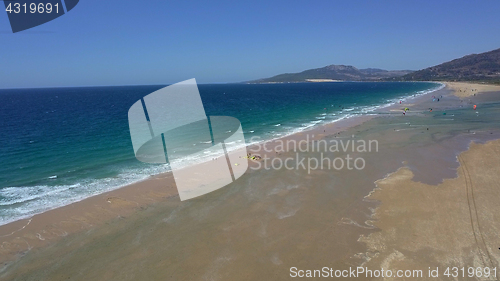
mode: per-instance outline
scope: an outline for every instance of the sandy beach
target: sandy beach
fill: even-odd
[[[412,269],[425,269],[429,267],[497,267],[500,256],[497,230],[500,226],[496,205],[500,144],[500,86],[450,82],[444,89],[378,110],[372,115],[344,120],[289,136],[284,139],[299,141],[307,138],[311,144],[324,140],[378,140],[378,151],[279,151],[266,152],[261,149],[253,152],[269,159],[336,157],[362,157],[366,165],[362,170],[350,169],[254,169],[260,162],[251,161],[249,171],[237,181],[219,190],[192,200],[180,202],[171,173],[158,175],[146,180],[23,220],[0,226],[1,280],[146,280],[167,279],[174,280],[289,280],[291,267],[303,269],[320,269],[325,266],[340,270],[361,265],[371,268]],[[278,144],[275,140],[266,147],[275,151]],[[433,95],[442,97],[440,102],[432,102]],[[411,109],[406,115],[401,115],[405,106]]]
[[[471,267],[491,270],[498,268],[500,259],[498,229],[500,222],[498,215],[500,210],[497,203],[499,196],[497,173],[499,163],[500,141],[496,140],[483,145],[472,144],[468,151],[461,153],[458,157],[460,164],[457,178],[447,179],[441,184],[434,186],[414,181],[412,171],[405,167],[400,169],[385,179],[377,181],[378,189],[366,198],[373,200],[380,200],[382,203],[373,216],[374,224],[380,231],[359,239],[368,245],[367,262],[363,265],[369,268],[390,268],[394,270],[421,270],[426,273],[428,268],[441,267],[440,280],[447,280],[444,275],[446,268],[466,268]],[[389,278],[381,278],[385,280],[397,280]]]
[[[475,94],[492,92],[496,92],[500,91],[500,86],[498,85],[482,84],[473,83],[457,82],[446,82],[446,84],[449,88],[453,89],[454,93],[457,97],[464,98],[472,96]]]
[[[306,79],[307,82],[341,82],[341,80],[325,79]]]

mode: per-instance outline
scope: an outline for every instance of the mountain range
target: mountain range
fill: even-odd
[[[314,82],[314,80],[330,81],[376,81],[378,80],[399,77],[412,72],[411,70],[405,70],[391,71],[373,68],[359,69],[353,66],[343,65],[329,65],[324,67],[320,68],[306,70],[299,73],[287,73],[274,76],[272,77],[247,82],[250,83],[276,83],[299,82]]]
[[[353,66],[345,65],[330,65],[320,68],[306,70],[298,73],[289,73],[281,74],[268,78],[245,82],[248,83],[282,83],[305,82],[346,81],[471,81],[495,83],[500,83],[500,48],[492,51],[479,54],[473,54],[434,66],[417,71],[403,70],[390,71],[376,68],[359,69]]]
[[[414,72],[395,79],[395,80],[412,81],[472,81],[495,82],[500,82],[500,49],[478,54],[473,54],[438,65]]]

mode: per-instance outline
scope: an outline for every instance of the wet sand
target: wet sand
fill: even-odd
[[[147,180],[132,184],[115,190],[91,197],[75,203],[38,214],[28,219],[21,220],[0,226],[0,262],[4,267],[8,267],[29,252],[34,249],[52,244],[71,234],[90,230],[105,225],[114,220],[123,220],[137,212],[141,212],[158,204],[174,201],[180,201],[172,174],[171,172],[153,176]],[[360,116],[358,118],[347,119],[310,130],[278,139],[283,141],[292,140],[298,142],[302,140],[316,140],[322,138],[327,134],[338,134],[346,129],[369,120],[374,116]],[[266,143],[265,149],[273,152],[266,152],[263,146],[250,146],[247,150],[254,155],[258,155],[272,159],[282,155],[273,151],[279,143],[275,141],[270,141]],[[259,161],[241,160],[250,162],[247,173],[251,173],[258,167]]]
[[[403,184],[410,180],[416,184],[432,188],[443,185],[457,177],[457,155],[467,149],[472,141],[483,143],[500,137],[500,109],[498,92],[472,98],[470,102],[479,103],[478,112],[456,97],[452,89],[444,89],[434,95],[444,95],[443,100],[436,104],[428,95],[378,111],[375,116],[336,123],[288,137],[299,140],[309,136],[312,143],[324,140],[378,140],[380,149],[371,152],[291,151],[269,154],[270,158],[318,158],[322,152],[325,157],[362,157],[366,163],[364,170],[332,169],[305,170],[293,163],[295,169],[250,170],[237,181],[219,190],[192,200],[180,202],[170,174],[163,174],[146,181],[104,194],[24,220],[0,227],[0,237],[3,268],[0,278],[10,280],[159,280],[290,280],[290,266],[302,269],[320,269],[325,266],[340,270],[365,263],[375,269],[388,259],[383,256],[401,257],[390,250],[408,242],[401,237],[395,242],[390,239],[402,225],[394,225],[392,217],[385,217],[383,210],[391,210],[396,203],[391,198],[393,192],[379,193],[385,189],[384,181],[377,181],[380,190],[365,198],[376,186],[374,182],[395,171],[396,177],[405,171],[411,172],[412,178],[405,174],[397,181]],[[412,193],[405,189],[400,196],[410,196],[404,205],[409,210],[400,213],[398,219],[420,218],[430,224],[437,224],[411,213],[422,202],[411,200]],[[419,230],[429,237],[454,237],[448,232]],[[447,218],[450,211],[443,209],[438,214]],[[410,112],[402,116],[403,107],[410,107]],[[426,250],[415,254],[424,258]],[[436,267],[446,260],[436,259]],[[414,243],[425,245],[425,239]],[[492,225],[500,226],[497,218]],[[446,231],[454,231],[451,224]]]
[[[365,200],[375,200],[381,203],[375,210],[369,221],[379,230],[366,236],[362,235],[359,240],[367,245],[368,252],[360,254],[366,259],[362,266],[375,270],[383,268],[394,271],[401,270],[422,270],[424,280],[498,280],[498,274],[500,258],[498,230],[500,227],[499,190],[500,140],[491,140],[498,138],[498,128],[493,123],[486,127],[464,124],[468,132],[452,139],[455,143],[465,136],[473,134],[475,138],[467,139],[482,143],[486,140],[490,139],[486,144],[471,143],[469,150],[461,153],[457,149],[456,164],[457,177],[445,178],[440,184],[429,184],[425,182],[426,177],[417,177],[410,165],[405,165],[385,178],[376,182],[377,187]],[[485,92],[470,91],[473,89],[482,89],[476,84],[454,83],[454,94],[459,97],[475,97],[464,106],[469,109],[472,104],[484,104],[485,110],[476,115],[477,119],[488,119],[499,113],[497,109],[500,93],[492,91],[498,86],[484,85]],[[492,274],[488,277],[475,274],[469,275],[469,267],[480,268],[484,274],[486,268],[493,273],[495,267],[497,271],[496,277]],[[434,269],[439,268],[439,276],[430,278],[428,268]],[[458,268],[458,277],[453,278],[453,267]],[[398,280],[402,278],[372,278],[379,280]],[[479,116],[486,110],[490,111],[487,118]],[[444,274],[449,267],[451,276]],[[475,136],[482,133],[481,137]],[[464,268],[465,274],[460,269]]]
[[[369,249],[366,254],[367,261],[363,266],[376,269],[384,268],[394,270],[422,270],[425,277],[429,267],[433,269],[440,267],[440,277],[432,280],[452,280],[444,275],[446,268],[466,268],[465,278],[461,274],[459,280],[499,280],[495,278],[479,278],[468,276],[468,267],[498,269],[500,258],[498,230],[500,226],[500,206],[498,202],[500,191],[498,184],[498,168],[500,164],[500,141],[496,140],[483,145],[473,144],[470,149],[458,156],[460,164],[457,178],[449,179],[436,186],[415,182],[411,170],[405,167],[400,169],[386,178],[377,182],[378,189],[367,198],[383,202],[373,216],[374,223],[381,231],[360,238],[360,241],[366,243]],[[380,278],[386,280],[396,280],[396,278]]]

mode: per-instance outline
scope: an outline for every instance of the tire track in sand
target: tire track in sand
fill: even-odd
[[[466,189],[467,199],[469,211],[470,216],[471,226],[476,244],[484,267],[488,266],[486,260],[485,261],[486,256],[489,261],[490,268],[494,268],[493,262],[489,251],[484,238],[483,232],[481,229],[475,196],[474,195],[474,187],[471,178],[469,170],[462,156],[458,156],[460,164],[464,177]],[[479,236],[482,243],[479,242],[478,236]],[[482,251],[481,243],[484,248]],[[476,230],[475,225],[477,225],[477,233]],[[486,252],[486,255],[483,252]]]

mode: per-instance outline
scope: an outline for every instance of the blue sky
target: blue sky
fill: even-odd
[[[372,67],[388,69],[420,69],[469,54],[482,52],[500,48],[500,1],[167,1],[161,0],[139,1],[108,0],[102,1],[82,0],[73,10],[58,19],[23,32],[12,34],[6,13],[0,11],[0,88],[28,87],[153,84],[169,84],[195,77],[199,83],[237,82],[266,77],[286,72],[295,72],[332,64],[345,64],[363,68]]]

